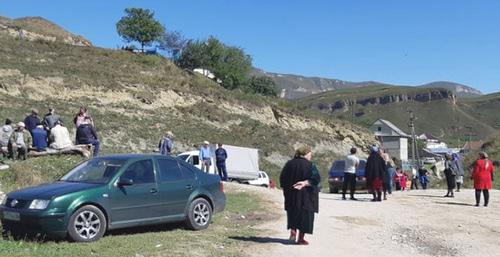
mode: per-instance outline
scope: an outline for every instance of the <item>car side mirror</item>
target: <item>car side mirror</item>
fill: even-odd
[[[134,182],[132,179],[128,178],[120,177],[118,182],[117,185],[118,187],[131,186],[135,183]]]

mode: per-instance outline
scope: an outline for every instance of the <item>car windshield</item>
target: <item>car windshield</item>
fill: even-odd
[[[96,183],[103,184],[108,183],[109,181],[116,173],[125,161],[123,160],[113,160],[97,158],[82,163],[69,172],[64,176],[60,179],[61,181],[74,182]]]

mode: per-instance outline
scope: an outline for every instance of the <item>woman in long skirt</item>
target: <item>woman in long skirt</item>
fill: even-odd
[[[484,206],[488,206],[489,200],[489,191],[492,187],[492,184],[494,168],[493,164],[488,158],[488,154],[482,151],[479,155],[479,159],[475,163],[474,169],[471,177],[474,181],[476,204],[475,206],[479,206],[480,202],[481,194],[482,190],[484,197]]]
[[[302,245],[309,245],[305,238],[305,234],[313,234],[314,214],[318,212],[319,192],[320,175],[316,167],[311,161],[312,157],[311,148],[308,146],[302,146],[296,150],[294,158],[286,163],[280,175],[280,185],[283,190],[285,200],[284,205],[287,215],[287,228],[291,230],[289,239],[293,242]],[[298,241],[297,238],[297,230],[298,232]]]

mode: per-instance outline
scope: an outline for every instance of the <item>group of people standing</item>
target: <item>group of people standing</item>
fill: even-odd
[[[226,161],[228,157],[227,151],[223,148],[223,144],[219,142],[215,151],[215,159],[217,171],[222,181],[228,181],[228,177],[226,165]],[[199,159],[201,163],[201,170],[209,174],[212,164],[213,154],[210,148],[210,141],[204,141],[202,146],[199,149]],[[167,131],[164,135],[160,140],[158,145],[159,149],[159,153],[163,155],[172,155],[173,145],[173,139],[174,135],[171,131]]]
[[[63,121],[54,108],[50,107],[47,114],[41,119],[39,115],[38,110],[33,108],[30,114],[26,116],[24,120],[17,123],[15,130],[12,126],[13,122],[10,118],[5,119],[5,124],[0,131],[0,146],[8,148],[6,152],[1,150],[3,155],[13,159],[25,160],[29,151],[36,151],[41,152],[45,151],[49,148],[59,150],[73,146],[73,142],[70,138],[68,129],[64,125]],[[79,111],[75,116],[73,120],[76,131],[76,137],[75,144],[79,144],[86,145],[91,144],[94,148],[94,156],[98,156],[100,145],[96,131],[93,125],[93,122],[85,107],[81,107]]]
[[[288,161],[283,168],[280,175],[280,185],[283,191],[284,199],[284,208],[287,214],[287,227],[290,231],[289,240],[294,243],[305,245],[310,244],[305,239],[305,234],[313,234],[314,216],[319,210],[319,186],[321,179],[318,170],[312,161],[312,152],[309,146],[305,145],[296,149],[294,158]],[[370,155],[366,163],[365,172],[368,189],[373,197],[372,201],[381,201],[387,199],[386,194],[392,191],[392,179],[402,172],[382,149],[372,146]],[[471,177],[474,181],[476,207],[480,204],[481,192],[484,196],[484,207],[489,204],[489,190],[492,186],[494,166],[485,152],[481,152],[475,163]],[[453,197],[453,189],[456,184],[458,192],[463,183],[464,170],[460,155],[447,155],[445,174],[449,189],[446,197]],[[357,200],[354,196],[356,184],[356,169],[361,162],[356,156],[357,148],[352,148],[345,161],[345,175],[343,183],[342,199],[346,201],[346,189],[350,186],[350,200]],[[426,179],[423,183],[423,189],[426,189],[428,181],[427,172],[423,167],[417,171],[419,181],[422,185],[422,177]]]
[[[384,150],[373,145],[370,149],[371,153],[366,163],[365,170],[365,175],[367,187],[373,197],[372,201],[378,201],[387,200],[387,195],[392,193],[394,178],[396,178],[399,170],[394,162]],[[352,148],[349,155],[346,156],[345,163],[344,176],[342,188],[342,199],[346,201],[346,191],[349,186],[351,200],[358,200],[354,197],[357,181],[356,171],[360,163],[360,159],[356,156],[357,150],[356,148]]]

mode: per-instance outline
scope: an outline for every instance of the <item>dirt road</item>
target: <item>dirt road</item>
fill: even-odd
[[[474,193],[471,189],[456,193],[455,198],[443,198],[444,190],[418,190],[407,192],[395,192],[386,202],[369,202],[369,195],[365,194],[356,195],[360,201],[342,201],[339,194],[320,194],[320,213],[316,217],[314,234],[305,238],[311,242],[309,246],[292,245],[287,243],[286,218],[283,214],[279,220],[264,224],[262,237],[251,239],[258,244],[251,249],[250,255],[255,257],[274,256],[314,257],[349,256],[384,256],[391,257],[410,256],[414,257],[435,256],[500,256],[500,191],[490,192],[490,207],[474,207]],[[268,197],[274,200],[274,205],[278,210],[282,210],[282,201],[281,190],[268,190]]]

